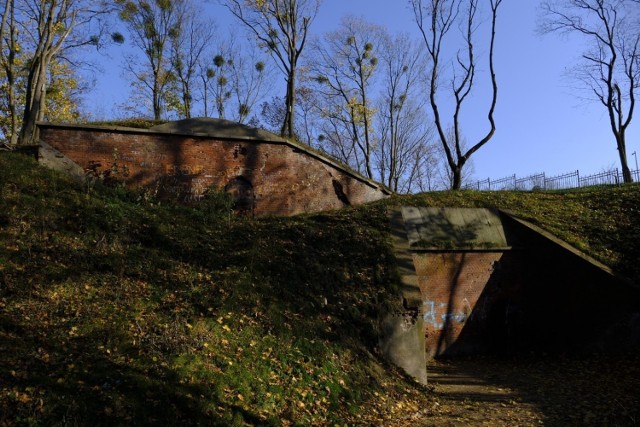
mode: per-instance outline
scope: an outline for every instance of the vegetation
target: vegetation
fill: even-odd
[[[606,109],[619,156],[624,182],[629,183],[634,182],[627,158],[627,130],[633,119],[636,101],[636,91],[640,82],[640,70],[638,66],[640,59],[640,30],[636,23],[638,0],[565,0],[552,2],[544,1],[541,6],[543,17],[539,29],[544,33],[574,34],[586,40],[586,46],[579,60],[571,72],[572,76],[587,94],[586,98],[600,104]]]
[[[141,129],[148,129],[155,126],[163,124],[167,122],[162,120],[158,121],[150,119],[142,118],[130,118],[128,119],[121,120],[103,121],[91,122],[90,125],[101,126],[106,126],[127,127]]]
[[[377,314],[392,309],[397,297],[395,270],[386,232],[386,217],[383,206],[291,218],[234,219],[221,197],[213,197],[197,209],[147,203],[142,196],[119,188],[85,187],[38,166],[32,160],[14,153],[0,154],[0,396],[0,425],[247,425],[291,425],[378,424],[425,404],[425,392],[383,363],[375,353]]]
[[[157,203],[122,187],[84,186],[37,165],[35,161],[13,152],[0,152],[0,425],[355,425],[409,425],[416,422],[411,417],[438,405],[435,397],[384,362],[376,352],[378,316],[396,308],[398,291],[395,264],[388,236],[386,208],[393,205],[459,206],[493,206],[510,210],[560,236],[637,280],[639,194],[637,185],[562,192],[510,193],[448,192],[399,197],[364,207],[290,218],[240,218],[230,215],[228,199],[215,193],[196,208]]]

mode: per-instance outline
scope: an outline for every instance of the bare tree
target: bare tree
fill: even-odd
[[[383,28],[353,17],[346,17],[342,21],[339,29],[329,33],[319,42],[314,45],[314,56],[309,66],[317,84],[318,89],[326,101],[322,114],[338,132],[344,132],[348,137],[346,143],[355,146],[355,150],[346,147],[339,149],[342,154],[350,153],[355,155],[355,161],[349,161],[353,166],[354,162],[359,170],[369,178],[373,178],[373,168],[372,161],[374,145],[373,126],[373,118],[375,111],[373,92],[376,72],[379,63],[378,52],[382,48],[385,32]]]
[[[237,108],[233,119],[240,123],[245,123],[257,102],[264,95],[266,78],[269,74],[265,62],[255,56],[242,55],[237,58],[231,65],[233,71],[232,76],[232,87],[235,98]]]
[[[253,46],[247,46],[237,43],[238,37],[231,36],[219,49],[208,66],[206,84],[206,99],[211,98],[219,118],[229,118],[240,123],[245,123],[256,106],[270,88],[266,85],[274,70],[265,64],[266,58]]]
[[[315,90],[311,86],[302,84],[298,87],[297,92],[297,111],[296,116],[299,117],[296,128],[296,136],[298,141],[306,144],[312,147],[322,150],[322,147],[318,144],[317,135],[321,118],[319,112],[318,106],[322,104],[321,95]],[[307,79],[303,79],[303,81],[310,81]]]
[[[461,188],[464,167],[470,157],[491,139],[496,129],[494,113],[497,102],[498,88],[494,66],[494,52],[496,32],[497,13],[502,0],[489,0],[491,15],[490,34],[488,56],[490,80],[492,89],[492,94],[487,116],[490,128],[480,139],[467,150],[462,148],[461,110],[476,84],[478,60],[475,54],[477,31],[480,28],[477,21],[478,7],[478,0],[410,0],[416,22],[426,46],[431,61],[429,74],[430,80],[429,98],[436,128],[452,177],[451,188],[456,190]],[[443,78],[446,74],[443,50],[450,46],[447,37],[458,24],[464,37],[464,45],[456,54],[452,64],[451,76],[448,81],[454,105],[451,118],[453,130],[451,137],[447,136],[447,126],[441,112],[441,103],[438,97]]]
[[[232,53],[232,48],[223,53],[218,54],[213,57],[213,67],[208,68],[209,82],[208,88],[209,87],[213,95],[213,100],[215,105],[215,109],[219,118],[225,119],[225,108],[229,99],[231,98],[232,94],[229,77],[231,73],[231,65],[234,59],[231,57]]]
[[[128,58],[125,66],[134,77],[135,81],[151,94],[153,116],[156,121],[162,118],[165,108],[168,87],[175,80],[170,61],[170,45],[171,39],[181,33],[181,26],[185,17],[186,4],[187,0],[115,0],[120,7],[120,18],[127,24],[134,45],[142,51],[147,63],[139,67],[134,57]]]
[[[282,136],[294,137],[294,120],[296,89],[297,67],[300,56],[306,44],[309,28],[319,9],[322,0],[225,0],[225,4],[231,13],[253,33],[261,47],[267,49],[281,69],[286,78],[285,115],[280,132]]]
[[[18,1],[5,3],[14,7],[17,25],[22,33],[22,48],[30,52],[29,58],[26,59],[27,73],[25,88],[25,98],[19,144],[33,144],[37,142],[37,130],[36,123],[44,118],[47,93],[47,85],[49,66],[58,59],[70,60],[67,54],[81,47],[99,45],[103,27],[100,23],[101,17],[111,12],[112,8],[110,2],[94,0],[19,0]]]
[[[2,131],[10,146],[14,146],[17,144],[20,127],[19,109],[17,93],[18,67],[16,55],[19,50],[18,37],[18,31],[15,13],[15,0],[6,0],[1,22],[0,25],[0,65],[2,72],[2,92],[3,98],[2,103],[6,108],[8,115],[8,126]]]
[[[455,177],[453,172],[450,167],[442,145],[439,145],[436,150],[435,157],[435,177],[436,186],[442,188],[452,188]],[[461,185],[461,188],[465,188],[469,183],[475,172],[475,167],[473,161],[473,157],[467,161],[467,162],[462,170],[462,176],[459,177]],[[448,142],[450,145],[450,150],[454,151],[455,138],[453,137],[455,131],[453,127],[449,127],[447,130]],[[460,140],[461,149],[464,151],[468,145],[465,137]]]
[[[376,116],[377,120],[376,132],[377,142],[375,149],[376,164],[379,180],[394,191],[406,193],[421,188],[421,177],[428,178],[427,172],[424,168],[432,168],[429,159],[433,153],[430,144],[433,129],[425,119],[426,113],[423,108],[421,93],[422,86],[420,78],[426,65],[424,52],[410,40],[407,35],[398,35],[394,38],[387,37],[380,52],[380,71],[382,79],[381,83],[383,90]]]
[[[189,4],[182,17],[182,23],[170,34],[171,48],[171,63],[175,77],[179,85],[180,96],[181,102],[179,106],[181,116],[185,118],[191,118],[194,98],[194,87],[200,64],[204,59],[206,50],[214,38],[215,24],[210,20],[200,19],[201,11],[195,8],[193,4]]]
[[[575,69],[575,77],[607,110],[611,128],[617,145],[624,182],[632,182],[633,178],[627,162],[626,139],[626,132],[632,120],[635,106],[635,95],[640,83],[640,29],[638,0],[556,0],[552,2],[543,2],[542,7],[544,19],[541,24],[540,30],[545,33],[577,34],[587,40],[587,48],[582,55],[582,61]]]

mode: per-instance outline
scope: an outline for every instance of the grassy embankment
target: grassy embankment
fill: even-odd
[[[429,395],[379,359],[375,351],[377,316],[397,303],[396,274],[387,232],[385,206],[405,204],[439,206],[492,206],[512,210],[637,280],[640,235],[636,224],[640,200],[638,186],[544,193],[442,193],[393,198],[386,202],[338,212],[283,218],[242,219],[229,217],[225,199],[214,197],[195,209],[152,202],[138,194],[119,189],[82,185],[38,166],[34,161],[16,154],[0,153],[0,425],[176,425],[276,425],[411,424],[410,415],[433,404]]]
[[[375,354],[377,316],[397,301],[396,278],[386,231],[386,218],[383,206],[291,218],[240,219],[230,217],[224,198],[213,198],[195,209],[146,201],[143,195],[97,185],[81,185],[37,165],[34,161],[18,154],[0,153],[0,425],[195,425],[325,425],[381,422],[402,417],[426,403],[425,392],[388,366]]]

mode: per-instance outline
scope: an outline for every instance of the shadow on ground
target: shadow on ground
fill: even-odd
[[[482,357],[433,361],[429,365],[429,380],[438,399],[438,404],[421,425],[446,426],[481,425],[498,426],[502,425],[589,426],[635,426],[640,424],[640,355],[636,355],[580,358],[564,356],[519,357],[515,359],[499,359]]]

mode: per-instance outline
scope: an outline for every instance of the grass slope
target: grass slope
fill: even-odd
[[[377,316],[397,300],[396,277],[383,206],[291,218],[231,219],[215,198],[194,209],[170,205],[151,205],[142,196],[119,189],[82,186],[39,166],[32,160],[16,154],[0,153],[0,425],[292,425],[377,424],[399,419],[427,403],[424,391],[382,362],[375,353]]]
[[[0,426],[25,425],[412,425],[412,415],[436,405],[434,398],[381,360],[375,352],[377,317],[397,304],[396,273],[388,236],[386,208],[393,205],[496,207],[510,210],[548,230],[636,280],[640,277],[636,261],[640,253],[637,215],[640,204],[639,186],[542,193],[438,193],[399,197],[365,207],[330,213],[283,218],[239,219],[228,216],[224,199],[212,198],[196,208],[153,204],[141,194],[75,183],[20,155],[0,152]]]

